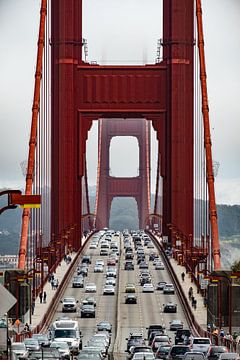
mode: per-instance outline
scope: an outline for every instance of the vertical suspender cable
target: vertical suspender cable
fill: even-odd
[[[200,61],[200,75],[202,95],[202,111],[203,115],[204,135],[204,142],[206,154],[206,162],[207,178],[209,197],[209,204],[211,228],[212,245],[213,251],[214,270],[217,270],[221,268],[220,251],[217,216],[217,213],[215,197],[214,180],[213,168],[212,155],[211,143],[210,126],[209,118],[208,95],[207,90],[206,69],[205,62],[204,39],[203,32],[201,0],[196,0],[196,12],[197,16],[198,36],[199,59]]]
[[[31,131],[29,145],[28,163],[26,179],[25,194],[29,196],[32,192],[33,179],[35,159],[35,150],[37,138],[37,126],[39,109],[40,93],[40,87],[42,72],[42,61],[44,44],[45,28],[45,22],[47,10],[47,0],[42,0],[41,4],[40,17],[39,34],[38,39],[37,62],[35,76],[34,98],[33,101],[32,114]],[[18,269],[25,269],[26,254],[27,246],[28,230],[30,215],[30,208],[23,209],[22,220],[22,224],[20,245],[19,254]]]

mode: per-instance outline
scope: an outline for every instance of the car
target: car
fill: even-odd
[[[62,307],[62,312],[76,312],[77,310],[77,306],[78,300],[77,300],[73,297],[65,297],[62,301],[61,299]]]
[[[153,354],[152,348],[149,346],[145,345],[142,345],[138,346],[132,346],[129,350],[129,357],[127,358],[132,359],[135,353],[137,353],[141,352]]]
[[[148,269],[148,265],[145,261],[141,261],[143,262],[140,262],[139,267],[139,269]]]
[[[116,284],[116,279],[113,277],[107,277],[105,283],[105,285],[111,285],[115,286]]]
[[[221,353],[219,357],[219,360],[239,360],[239,354],[234,352],[230,352],[228,353]]]
[[[151,284],[152,281],[150,276],[148,277],[142,277],[140,280],[140,285],[143,286],[145,284]]]
[[[116,266],[116,260],[112,258],[108,258],[107,262],[107,266]]]
[[[54,341],[50,343],[50,348],[53,348],[58,349],[58,350],[60,354],[62,359],[70,359],[71,355],[69,347],[67,343],[63,341]]]
[[[190,343],[190,339],[191,333],[189,329],[177,329],[176,333],[175,334],[175,345],[180,344],[189,345]]]
[[[87,283],[85,286],[85,292],[96,292],[97,288],[96,290],[96,286],[95,283]]]
[[[48,335],[49,334],[43,333],[45,334],[41,333],[35,333],[37,334],[32,334],[32,339],[37,340],[40,346],[41,345],[43,347],[48,347],[50,345],[50,341]]]
[[[155,354],[155,358],[157,359],[161,359],[166,360],[166,359],[171,348],[171,345],[160,345],[157,350]]]
[[[153,339],[152,343],[151,344],[153,351],[156,352],[160,345],[170,345],[171,341],[168,335],[160,334],[156,334]]]
[[[149,249],[155,248],[154,247],[154,246],[152,242],[148,242],[147,247]]]
[[[82,264],[84,263],[88,264],[91,264],[91,259],[90,255],[84,255],[82,258],[81,262]]]
[[[24,338],[24,343],[26,348],[29,352],[32,351],[36,351],[40,350],[40,345],[37,339],[27,338],[25,340]]]
[[[102,321],[98,323],[97,326],[97,331],[106,331],[110,333],[111,333],[112,329],[112,324],[111,324],[107,321]]]
[[[175,331],[179,329],[183,329],[183,322],[180,320],[174,319],[176,320],[172,320],[169,324],[170,324],[170,331]]]
[[[208,360],[218,360],[221,354],[224,353],[228,352],[228,351],[227,347],[223,346],[211,346],[211,347],[208,353]]]
[[[85,360],[89,359],[96,360],[101,360],[103,359],[103,355],[100,349],[95,347],[94,348],[92,347],[86,346],[81,352],[78,356],[78,360]]]
[[[12,354],[16,355],[16,358],[24,358],[24,359],[28,358],[29,354],[29,353],[24,343],[22,342],[13,342],[11,345],[11,350]]]
[[[130,283],[128,283],[125,287],[125,293],[135,293],[136,292],[136,288],[134,284]]]
[[[125,260],[132,260],[134,257],[133,253],[129,252],[128,251],[125,255]]]
[[[204,360],[206,359],[205,355],[201,352],[197,352],[191,351],[190,352],[186,352],[183,357],[183,360]]]
[[[170,302],[166,304],[163,304],[163,312],[166,313],[176,313],[177,311],[177,304],[175,304],[171,302]]]
[[[185,345],[173,345],[170,350],[167,357],[167,360],[175,360],[182,359],[184,356],[184,354],[190,351],[190,347]]]
[[[138,352],[134,354],[132,359],[135,360],[154,360],[155,358],[154,354],[149,352]]]
[[[129,262],[125,262],[124,269],[127,270],[134,270],[134,264],[133,263],[128,261]]]
[[[156,286],[156,290],[163,290],[166,284],[166,282],[164,281],[159,281]]]
[[[72,286],[74,288],[83,288],[84,286],[84,277],[82,276],[75,276],[73,277]]]
[[[114,268],[110,267],[112,268],[108,268],[106,272],[106,277],[112,277],[116,278],[117,276],[117,270],[114,266]]]
[[[131,293],[125,296],[125,304],[137,304],[137,296],[135,294],[131,294]]]
[[[154,253],[150,253],[149,256],[149,261],[154,261],[155,258],[158,258],[158,254]]]
[[[100,251],[100,255],[103,256],[108,256],[108,249],[102,248]]]
[[[127,343],[127,347],[126,351],[129,352],[131,347],[134,346],[138,346],[145,345],[145,341],[143,335],[138,333],[130,333],[129,337],[127,339],[126,337]]]
[[[92,306],[96,307],[96,301],[94,297],[90,296],[82,300],[82,305],[94,305]]]
[[[47,347],[49,348],[43,348],[40,350],[36,351],[32,351],[28,359],[34,360],[39,359],[55,360],[63,358],[60,353],[59,350],[60,349],[53,348]]]
[[[97,249],[97,243],[93,242],[92,242],[89,247],[89,249]]]
[[[161,261],[158,256],[154,258],[153,263],[154,267],[157,263],[161,262]]]
[[[77,268],[77,275],[82,275],[80,276],[86,277],[88,274],[88,268],[86,267],[81,267],[83,266]]]
[[[115,293],[115,288],[114,286],[109,284],[110,285],[105,285],[103,291],[103,295],[114,295]]]
[[[163,334],[165,331],[165,327],[163,325],[159,324],[152,324],[150,325],[148,326],[150,327],[146,327],[146,330],[148,330],[147,335],[148,340],[149,340],[151,333],[155,331],[156,333],[156,330],[159,334]]]
[[[166,283],[163,289],[163,294],[174,294],[175,292],[175,290],[173,284],[170,284]]]
[[[192,351],[198,351],[202,352],[206,355],[210,349],[211,345],[211,341],[210,338],[206,337],[194,337],[191,339],[190,346]]]
[[[95,265],[99,265],[104,266],[104,260],[100,259],[97,259],[95,263]]]
[[[165,268],[163,264],[164,263],[159,263],[161,262],[157,263],[156,262],[155,269],[156,270],[164,270]]]
[[[96,318],[95,317],[95,309],[94,305],[86,304],[85,304],[81,306],[80,313],[81,318],[90,317]]]
[[[142,291],[145,292],[154,292],[154,287],[152,283],[145,283],[143,286],[143,287]]]
[[[104,271],[104,267],[101,265],[95,265],[94,270],[95,273],[102,273]]]

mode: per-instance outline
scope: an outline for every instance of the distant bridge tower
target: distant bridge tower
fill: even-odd
[[[110,214],[111,204],[114,197],[132,197],[136,200],[138,208],[139,223],[139,227],[143,228],[146,219],[150,212],[150,127],[150,123],[144,119],[103,119],[99,121],[99,129],[98,178],[96,202],[96,228],[108,227]],[[109,173],[109,152],[111,139],[116,136],[132,136],[137,138],[139,149],[139,174],[135,177],[112,177]]]

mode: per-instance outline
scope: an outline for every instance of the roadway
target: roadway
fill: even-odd
[[[78,314],[73,313],[63,314],[71,318],[78,320],[83,337],[83,346],[87,344],[88,339],[93,335],[96,329],[96,324],[103,320],[109,321],[113,325],[111,351],[118,353],[118,358],[125,358],[126,340],[130,332],[142,332],[146,338],[147,332],[146,327],[151,324],[164,324],[168,333],[174,342],[174,333],[169,331],[169,322],[174,319],[182,320],[184,324],[184,328],[188,328],[188,324],[177,295],[163,295],[162,291],[156,291],[153,293],[143,293],[142,288],[139,283],[139,269],[136,263],[136,256],[134,256],[135,271],[124,271],[125,256],[122,238],[115,237],[121,244],[121,248],[118,265],[118,275],[116,287],[116,292],[115,296],[102,294],[105,281],[105,273],[93,273],[94,266],[97,259],[104,259],[106,269],[107,256],[100,256],[100,246],[96,249],[91,249],[87,246],[83,254],[91,255],[91,264],[89,267],[88,275],[85,282],[94,282],[97,287],[97,292],[93,294],[97,302],[96,309],[96,318],[80,318]],[[149,268],[154,286],[160,280],[172,283],[170,276],[166,270],[155,270],[152,262],[149,262]],[[136,286],[137,304],[125,304],[125,284],[134,282]],[[71,281],[65,291],[64,296],[72,296],[80,301],[88,295],[83,288],[72,288]],[[162,313],[163,304],[170,301],[177,304],[177,314]],[[53,321],[64,313],[61,312],[61,303],[60,303],[54,316]],[[148,260],[148,254],[153,251],[158,252],[157,248],[151,249],[145,248],[146,257]]]

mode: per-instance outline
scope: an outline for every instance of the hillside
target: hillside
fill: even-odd
[[[231,206],[227,205],[218,205],[218,209],[219,229],[224,266],[229,266],[235,260],[240,258],[240,206],[238,205]],[[21,209],[16,209],[7,211],[0,216],[0,255],[9,254],[13,254],[18,252],[18,247],[20,234],[21,218]],[[121,230],[125,228],[131,228],[133,229],[138,228],[137,205],[133,199],[129,198],[116,198],[113,202],[110,217],[110,228]],[[91,189],[90,194],[90,201],[91,211],[93,211],[95,204],[94,189]],[[196,200],[195,207],[199,206],[200,202]],[[3,206],[3,199],[0,199],[0,206]]]

